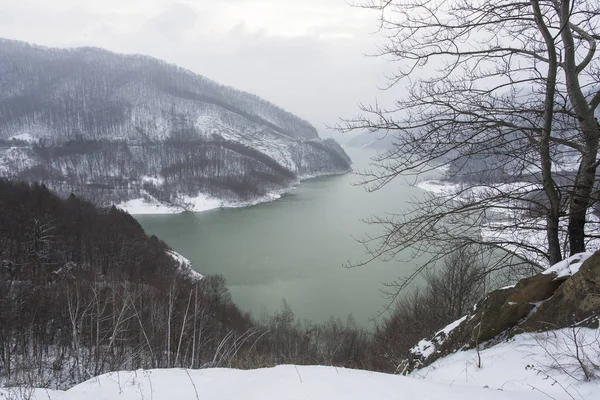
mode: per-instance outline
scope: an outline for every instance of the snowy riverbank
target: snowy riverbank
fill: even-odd
[[[237,201],[217,198],[200,192],[196,197],[181,195],[173,203],[163,203],[145,191],[142,192],[143,197],[126,201],[118,204],[115,206],[133,215],[164,214],[173,214],[185,212],[193,212],[197,213],[222,208],[235,208],[246,207],[274,201],[280,198],[285,194],[294,190],[303,182],[311,179],[341,175],[351,172],[327,173],[319,175],[307,175],[303,176],[292,186],[269,192],[264,195],[245,201]]]

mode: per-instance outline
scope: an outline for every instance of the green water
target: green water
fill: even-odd
[[[376,229],[360,221],[368,216],[403,211],[410,199],[422,195],[421,190],[399,178],[379,192],[367,193],[364,188],[352,185],[360,179],[353,173],[341,176],[318,178],[303,182],[299,187],[276,201],[245,208],[216,210],[195,214],[189,213],[170,215],[141,215],[136,217],[148,233],[156,235],[193,262],[195,268],[203,274],[222,274],[227,280],[235,303],[258,318],[265,312],[278,311],[284,298],[299,318],[322,322],[332,316],[345,318],[351,312],[359,324],[365,324],[381,310],[386,301],[381,292],[384,283],[409,274],[414,268],[412,264],[399,261],[386,262],[375,261],[367,266],[346,269],[343,264],[349,261],[355,262],[366,259],[364,247],[352,237],[362,237],[365,232],[376,233]],[[369,150],[347,149],[357,168],[365,168],[374,152]]]

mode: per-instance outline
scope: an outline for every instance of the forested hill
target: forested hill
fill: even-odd
[[[149,57],[134,55],[122,55],[95,48],[57,49],[36,46],[16,41],[0,40],[0,176],[39,181],[64,194],[74,192],[104,203],[146,197],[169,203],[176,203],[186,196],[193,197],[201,193],[232,200],[246,200],[288,187],[302,177],[343,172],[349,169],[350,160],[335,141],[319,139],[316,129],[307,122],[256,96],[224,86],[186,70]]]
[[[93,277],[100,280],[124,280],[143,283],[162,283],[174,280],[186,280],[193,283],[202,277],[193,271],[188,261],[174,252],[163,242],[154,236],[148,237],[138,222],[127,213],[114,207],[100,208],[73,195],[66,199],[59,198],[43,185],[13,182],[0,178],[0,257],[0,280],[13,279],[47,282],[78,277]]]
[[[29,378],[41,385],[61,386],[80,382],[101,373],[119,368],[134,369],[144,367],[205,365],[211,360],[221,360],[214,354],[229,346],[228,339],[235,341],[254,325],[252,321],[233,304],[223,278],[219,276],[202,276],[192,271],[187,261],[154,236],[148,237],[134,218],[115,207],[99,208],[74,196],[62,200],[42,185],[12,182],[0,178],[0,305],[0,387],[12,382],[26,382]]]

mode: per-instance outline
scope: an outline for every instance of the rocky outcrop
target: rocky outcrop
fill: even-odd
[[[578,272],[571,276],[563,276],[555,272],[540,274],[520,280],[515,286],[493,291],[477,304],[461,323],[449,331],[446,329],[439,332],[447,332],[442,341],[437,336],[430,341],[437,348],[428,350],[426,355],[419,352],[419,346],[415,346],[412,357],[406,361],[408,371],[428,365],[437,359],[457,351],[482,346],[486,347],[494,344],[499,340],[507,338],[517,333],[555,329],[578,325],[590,326],[598,323],[600,316],[600,251],[584,262]]]
[[[557,280],[555,274],[538,274],[538,275],[520,280],[514,287],[507,301],[509,303],[532,303],[544,300],[549,298],[553,295],[563,282],[562,280]]]
[[[600,252],[598,252],[583,264],[579,271],[561,285],[551,298],[539,305],[534,313],[524,322],[518,328],[524,331],[542,331],[574,325],[597,326],[600,315]]]

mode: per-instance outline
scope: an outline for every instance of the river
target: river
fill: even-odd
[[[362,220],[372,215],[382,215],[387,212],[399,212],[407,207],[407,202],[422,195],[422,190],[398,178],[380,191],[369,193],[363,187],[354,185],[359,179],[355,174],[317,178],[305,181],[294,190],[273,202],[238,209],[220,209],[198,213],[188,213],[165,215],[136,215],[147,233],[156,235],[193,262],[195,268],[202,274],[222,274],[227,280],[234,301],[243,309],[259,319],[266,313],[280,310],[284,298],[298,318],[321,322],[332,316],[346,318],[350,313],[362,325],[370,324],[369,320],[381,310],[386,301],[381,292],[384,283],[408,275],[415,267],[411,264],[399,261],[383,262],[377,260],[364,267],[344,268],[343,263],[365,260],[365,248],[352,237],[362,237],[365,232],[375,233],[374,227],[366,225]],[[346,149],[354,162],[354,168],[365,169],[375,151],[363,149]]]

